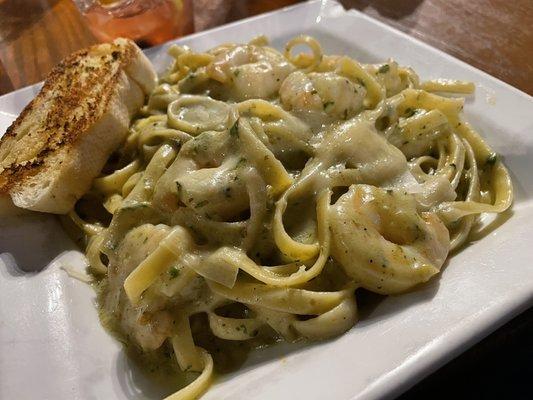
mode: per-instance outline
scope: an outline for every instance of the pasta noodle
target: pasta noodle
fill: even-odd
[[[501,160],[470,125],[462,120],[463,98],[442,96],[434,93],[472,93],[474,86],[467,82],[440,79],[421,83],[415,72],[391,60],[383,64],[363,64],[346,56],[325,56],[319,43],[310,36],[298,36],[287,43],[283,54],[270,47],[264,36],[244,45],[226,44],[202,53],[174,45],[169,52],[175,60],[133,124],[125,144],[109,162],[103,175],[95,180],[89,195],[102,204],[80,213],[81,201],[69,216],[87,237],[87,255],[93,273],[104,289],[98,299],[104,316],[126,340],[145,352],[172,351],[175,369],[199,373],[196,379],[167,399],[193,399],[207,390],[218,364],[206,337],[224,343],[243,342],[264,343],[277,338],[319,340],[345,333],[358,321],[356,290],[362,288],[385,295],[406,292],[437,275],[450,252],[465,243],[480,213],[501,213],[510,207],[514,195],[510,178]],[[305,45],[311,52],[295,53],[299,45]]]

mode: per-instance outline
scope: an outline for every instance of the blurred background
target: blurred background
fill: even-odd
[[[0,0],[0,94],[40,81],[56,63],[69,53],[93,43],[120,35],[133,37],[141,46],[145,47],[193,32],[197,32],[225,23],[299,3],[302,0]],[[533,0],[339,0],[347,9],[354,8],[426,42],[532,95],[533,85]]]
[[[293,5],[302,0],[0,0],[0,95],[42,80],[55,64],[71,52],[100,41],[106,41],[118,36],[126,36],[133,39],[142,47],[149,47],[181,36],[211,28],[229,22]],[[382,21],[454,56],[528,93],[533,96],[533,0],[341,0],[346,9],[355,9]],[[402,396],[401,400],[462,398],[475,399],[533,399],[533,309],[530,309],[424,380]]]

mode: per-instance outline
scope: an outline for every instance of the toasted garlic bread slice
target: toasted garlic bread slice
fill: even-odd
[[[0,193],[8,193],[16,206],[33,210],[60,214],[69,212],[77,201],[89,188],[93,179],[99,174],[109,156],[125,140],[131,119],[143,104],[145,97],[155,87],[156,75],[151,63],[132,41],[125,39],[117,39],[111,43],[96,45],[72,54],[52,70],[39,94],[26,107],[0,140]]]

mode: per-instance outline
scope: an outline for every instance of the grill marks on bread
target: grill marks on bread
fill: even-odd
[[[88,150],[80,144],[86,135],[93,135],[97,126],[111,126],[101,123],[112,115],[123,121],[129,117],[122,112],[117,113],[117,101],[126,107],[130,118],[142,104],[139,90],[146,95],[155,85],[156,76],[150,63],[134,43],[126,39],[118,39],[111,43],[96,45],[74,53],[65,59],[51,71],[38,95],[29,103],[0,140],[0,193],[9,193],[13,195],[13,191],[25,191],[25,185],[35,186],[35,179],[29,179],[39,174],[48,175],[47,170],[60,168],[65,154],[75,153],[81,148]],[[126,132],[109,132],[110,136],[123,136]],[[98,135],[106,137],[101,130],[106,128],[97,128]],[[83,171],[83,166],[77,165],[75,171]],[[78,196],[77,188],[72,195]],[[116,144],[116,139],[109,142]],[[20,205],[29,208],[32,206]]]
[[[37,173],[48,154],[66,145],[73,143],[105,112],[120,72],[132,57],[134,48],[122,44],[111,43],[96,46],[73,53],[52,70],[38,96],[27,106],[6,132],[0,143],[2,149],[6,143],[7,151],[0,151],[1,165],[0,191],[7,191],[14,184],[22,179],[25,175]]]

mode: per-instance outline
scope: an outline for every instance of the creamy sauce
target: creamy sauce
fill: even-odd
[[[215,374],[233,371],[243,364],[249,351],[278,341],[322,340],[347,332],[358,320],[356,289],[361,288],[383,295],[410,291],[438,274],[450,251],[465,243],[478,213],[505,211],[512,202],[512,188],[506,168],[475,131],[460,118],[463,100],[430,93],[451,91],[468,92],[472,86],[460,81],[433,81],[421,83],[415,72],[392,61],[367,66],[347,57],[323,55],[319,43],[304,35],[288,42],[284,55],[267,46],[263,37],[247,45],[225,44],[201,54],[175,46],[170,51],[175,61],[148,100],[140,118],[132,125],[128,139],[71,217],[88,234],[87,254],[93,270],[100,278],[99,306],[102,323],[130,347],[132,354],[163,387],[165,379],[175,374],[174,384],[185,387],[175,397],[188,400],[202,394]],[[302,44],[310,47],[311,53],[293,54],[293,47]]]

